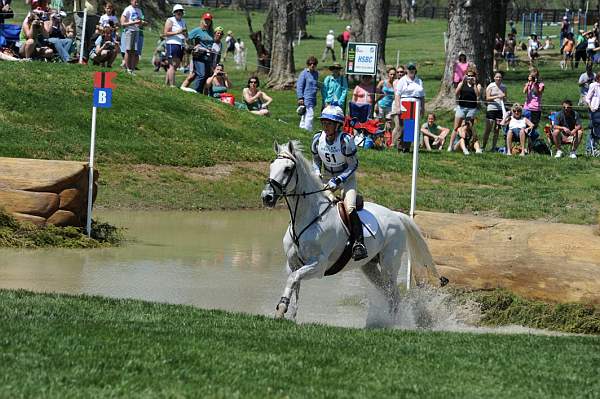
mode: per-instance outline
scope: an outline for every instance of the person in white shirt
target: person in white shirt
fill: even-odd
[[[334,48],[335,39],[334,32],[333,30],[329,30],[329,32],[326,37],[325,49],[324,50],[322,57],[322,62],[325,62],[327,55],[327,53],[331,53],[332,59],[335,63],[336,59]]]
[[[234,60],[236,65],[236,68],[239,69],[243,68],[245,71],[246,65],[246,54],[245,45],[241,38],[238,38],[236,43],[235,44]]]
[[[136,55],[138,48],[138,42],[140,26],[143,24],[141,11],[138,7],[138,0],[130,0],[130,4],[123,12],[120,19],[121,25],[124,29],[124,36],[123,36],[125,55],[125,66],[128,73],[133,74],[136,66],[138,58]]]
[[[169,87],[175,87],[175,74],[180,64],[183,57],[183,49],[187,34],[187,28],[185,20],[183,19],[184,11],[183,5],[175,4],[172,11],[173,17],[168,18],[165,24],[163,32],[166,42],[166,51],[167,59],[169,63],[169,67],[166,73],[165,82]]]
[[[395,93],[394,102],[392,106],[392,113],[398,114],[402,113],[402,108],[401,103],[403,99],[415,99],[419,102],[420,108],[419,116],[422,116],[424,112],[425,99],[425,93],[422,80],[417,75],[417,69],[415,63],[409,63],[406,68],[407,74],[394,82],[394,89]],[[394,144],[398,146],[398,150],[407,151],[410,147],[410,143],[402,143],[402,124],[399,123],[395,126],[392,139]]]
[[[100,17],[99,23],[102,28],[109,26],[112,28],[117,28],[119,24],[119,20],[114,13],[114,5],[110,2],[106,2],[104,9],[105,13]]]

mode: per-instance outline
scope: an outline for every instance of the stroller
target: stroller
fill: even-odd
[[[588,140],[586,144],[586,155],[596,157],[600,157],[600,112],[590,112],[590,132]]]

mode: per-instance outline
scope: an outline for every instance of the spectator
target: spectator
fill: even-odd
[[[189,75],[180,88],[187,91],[194,90],[199,93],[203,93],[207,78],[211,74],[212,60],[211,52],[214,41],[214,34],[212,26],[213,18],[210,13],[205,13],[202,17],[199,27],[193,29],[189,34],[189,39],[194,46],[192,52],[192,67]],[[193,81],[193,90],[188,87]]]
[[[401,104],[403,99],[413,99],[419,102],[420,108],[420,115],[424,114],[424,103],[425,93],[422,80],[417,75],[417,69],[415,63],[411,63],[406,66],[407,74],[397,81],[395,88],[395,96],[393,108],[399,113],[401,112],[402,108]],[[400,144],[403,133],[401,126],[396,126],[394,132],[392,139],[394,143]],[[410,147],[410,142],[400,145],[402,151],[407,151]]]
[[[113,3],[107,1],[104,8],[105,13],[100,17],[99,24],[101,28],[108,26],[115,28],[119,27],[119,22],[117,17],[115,16],[115,12]]]
[[[214,41],[212,47],[212,58],[211,71],[213,71],[217,64],[221,63],[222,47],[222,37],[224,33],[224,29],[220,26],[217,26],[214,31]]]
[[[560,65],[562,69],[566,69],[570,65],[571,69],[574,69],[573,60],[575,45],[573,38],[573,34],[569,33],[565,38],[561,47],[560,52],[564,56],[563,60]]]
[[[536,61],[538,57],[539,59],[539,52],[541,45],[538,38],[536,34],[531,34],[529,41],[528,40],[527,52],[531,67],[532,65],[533,67]]]
[[[427,122],[421,126],[421,131],[423,134],[423,143],[427,151],[431,151],[433,148],[438,150],[443,148],[445,140],[449,132],[449,129],[444,127],[439,126],[435,123],[436,121],[436,117],[434,113],[430,113],[427,118]]]
[[[165,80],[166,86],[175,87],[175,77],[176,71],[179,67],[184,53],[184,45],[187,35],[187,26],[185,20],[183,19],[184,11],[183,5],[175,4],[172,11],[173,16],[168,18],[164,26],[163,35],[166,40],[166,50],[169,67],[166,73]]]
[[[336,104],[344,111],[348,90],[348,83],[347,79],[341,72],[343,68],[341,64],[335,63],[329,67],[331,75],[327,76],[324,80],[321,90],[323,107]]]
[[[166,53],[166,41],[163,36],[160,36],[157,42],[157,46],[154,51],[152,62],[154,66],[154,71],[157,72],[162,68],[167,72],[169,65]]]
[[[580,30],[575,41],[575,68],[577,69],[579,65],[580,60],[586,63],[587,57],[586,51],[587,47],[587,38],[586,38],[583,30]]]
[[[243,98],[246,105],[251,113],[258,115],[265,116],[269,116],[269,112],[268,107],[272,101],[272,98],[265,93],[259,89],[260,82],[257,76],[253,76],[249,78],[247,87],[243,89]]]
[[[351,38],[351,26],[347,25],[349,26],[346,26],[344,31],[343,33],[342,31],[340,45],[341,43],[341,56],[342,60],[346,60],[346,52],[348,44]]]
[[[98,36],[95,42],[95,46],[91,51],[89,57],[92,61],[94,65],[101,65],[110,68],[118,53],[118,46],[115,31],[108,25],[103,28],[102,35]]]
[[[517,35],[517,30],[514,24],[514,21],[510,20],[509,22],[510,30],[510,34],[514,35],[513,36],[513,37]]]
[[[510,33],[506,41],[505,42],[503,52],[507,63],[506,70],[507,72],[511,66],[514,72],[516,68],[516,61],[515,54],[517,43],[515,38],[515,34]]]
[[[458,57],[458,61],[455,61],[453,69],[453,87],[456,88],[461,81],[463,81],[465,75],[467,71],[469,64],[467,63],[467,59],[465,54],[461,52]]]
[[[541,49],[546,50],[554,49],[554,42],[553,44],[552,39],[550,36],[546,36],[546,37],[543,48]],[[571,35],[573,34],[571,33],[570,33]]]
[[[234,59],[236,66],[236,68],[239,69],[244,68],[242,69],[246,70],[246,51],[244,42],[239,37],[236,42],[235,45]]]
[[[456,131],[456,135],[453,134],[449,147],[450,151],[456,151],[461,150],[465,156],[470,154],[469,148],[475,149],[476,153],[481,153],[481,151],[477,138],[473,129],[473,119],[469,118],[465,118],[462,122]]]
[[[47,29],[50,25],[45,25],[37,14],[30,12],[25,18],[22,24],[20,35],[19,50],[19,54],[21,58],[31,59],[33,56],[48,59],[52,57],[54,53],[52,49],[47,46],[45,42],[49,35],[49,31]]]
[[[227,74],[224,69],[224,65],[220,63],[215,66],[213,75],[207,79],[206,84],[209,96],[216,98],[220,98],[222,94],[227,92],[232,86]]]
[[[99,18],[97,14],[98,8],[97,0],[74,0],[73,3],[74,20],[76,27],[76,35],[80,44],[83,38],[84,45],[84,49],[83,53],[84,57],[90,54],[90,52],[94,46],[95,41],[101,33],[99,30],[96,35],[95,32],[99,23]],[[85,27],[84,24],[84,10],[87,10],[87,14],[85,20]],[[31,3],[33,8],[37,1],[33,0]],[[47,0],[43,0],[38,2],[46,4]]]
[[[594,137],[594,126],[600,119],[600,71],[595,76],[594,82],[590,83],[589,90],[585,97],[585,103],[589,106],[590,112],[590,120],[591,130],[587,146],[590,151],[594,148],[594,141],[598,141]]]
[[[526,146],[525,142],[528,135],[532,132],[534,125],[530,120],[523,115],[523,108],[518,103],[514,103],[510,115],[505,118],[504,124],[508,123],[508,129],[506,133],[506,155],[511,156],[512,154],[512,145],[515,137],[519,137],[520,147],[520,155],[525,157],[525,152]]]
[[[538,126],[541,118],[542,101],[542,97],[545,87],[543,82],[539,75],[539,70],[535,68],[532,68],[528,76],[528,80],[523,89],[523,93],[527,96],[524,105],[525,114],[533,124],[536,130]]]
[[[328,34],[326,36],[325,44],[325,48],[322,57],[322,62],[326,62],[327,53],[330,52],[334,63],[336,60],[334,48],[335,39],[334,32],[333,30],[329,30]]]
[[[307,66],[300,74],[297,83],[296,91],[298,107],[297,112],[301,117],[299,127],[312,133],[313,126],[314,108],[316,106],[318,86],[318,73],[317,68],[318,62],[315,56],[309,56],[306,62]]]
[[[588,92],[591,83],[595,81],[595,76],[593,72],[593,67],[591,63],[586,65],[586,71],[579,77],[578,84],[580,88],[580,97],[578,105],[582,105],[586,103],[585,98]]]
[[[499,63],[502,58],[503,54],[504,46],[504,40],[500,35],[499,33],[496,33],[495,37],[494,52],[494,59],[493,66],[494,70],[498,70],[499,68]]]
[[[123,11],[120,22],[124,29],[123,41],[125,53],[125,66],[128,74],[134,74],[138,59],[137,52],[139,45],[139,35],[140,27],[142,24],[142,13],[138,6],[138,0],[130,0],[130,5]]]
[[[375,92],[375,88],[373,84],[373,77],[370,75],[362,75],[360,83],[354,89],[352,97],[352,102],[360,104],[370,104],[372,107]]]
[[[399,80],[406,75],[406,70],[405,66],[401,65],[396,68],[396,74],[395,81],[397,81]]]
[[[62,21],[62,17],[66,17],[66,15],[63,11],[51,14],[51,24],[48,41],[53,45],[62,61],[67,62],[71,61],[70,51],[73,43],[72,39],[66,38],[66,27]]]
[[[593,63],[594,59],[594,55],[596,50],[596,48],[598,45],[597,39],[593,32],[591,31],[586,33],[587,46],[586,49],[587,63]]]
[[[11,7],[11,1],[13,0],[0,0],[0,24],[4,23],[5,19],[11,19],[14,17],[14,13]]]
[[[139,31],[137,44],[137,48],[135,52],[135,70],[139,70],[138,64],[142,54],[144,42],[144,38],[145,26],[148,24],[146,20],[142,9],[140,9],[141,15],[140,14],[141,22],[141,23],[139,27]]]
[[[567,16],[565,15],[562,20],[560,26],[560,43],[561,47],[562,47],[564,39],[566,39],[568,34],[570,33],[570,24]]]
[[[463,122],[466,119],[474,120],[478,110],[478,104],[482,87],[477,81],[476,72],[474,68],[470,67],[467,72],[467,74],[455,89],[455,94],[457,97],[457,105],[455,109],[455,114],[453,130],[448,151],[452,151],[452,146],[454,143],[457,130],[459,127],[464,125]]]
[[[226,49],[225,53],[223,57],[223,61],[225,62],[229,53],[230,54],[234,57],[235,46],[236,40],[231,30],[229,30],[226,37],[225,38],[225,45]]]
[[[565,99],[562,103],[562,109],[556,116],[552,138],[557,150],[554,158],[560,158],[563,154],[561,147],[562,144],[571,144],[571,149],[570,158],[577,159],[576,150],[581,141],[583,134],[581,120],[578,112],[573,110],[571,100]],[[586,98],[591,97],[589,90]]]
[[[486,116],[486,124],[483,138],[482,149],[486,148],[489,135],[493,127],[492,152],[497,151],[497,141],[499,134],[500,124],[505,116],[505,107],[504,100],[506,99],[507,89],[503,82],[504,73],[500,71],[496,71],[494,75],[494,81],[488,85],[485,91],[485,99],[487,103]]]
[[[392,105],[394,101],[394,82],[397,75],[396,69],[394,67],[390,67],[387,71],[387,79],[379,82],[376,91],[377,93],[381,93],[381,98],[377,101],[378,115],[380,119],[384,119],[388,120],[391,116]]]

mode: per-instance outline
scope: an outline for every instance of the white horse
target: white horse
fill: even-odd
[[[283,246],[287,261],[288,278],[281,299],[276,308],[276,318],[282,318],[287,311],[293,294],[295,292],[297,308],[300,284],[303,279],[322,278],[344,251],[349,234],[342,221],[337,208],[325,191],[323,184],[313,171],[311,163],[304,158],[298,143],[291,141],[285,145],[274,144],[274,149],[278,157],[271,163],[269,180],[261,195],[263,204],[268,207],[274,207],[280,197],[284,197],[290,211],[291,221],[283,239]],[[368,279],[387,300],[391,318],[397,314],[400,297],[397,281],[397,276],[402,263],[402,256],[407,249],[414,268],[424,267],[434,276],[439,278],[427,245],[417,226],[411,218],[406,215],[373,203],[365,202],[364,208],[371,220],[369,229],[365,239],[369,257],[359,261],[350,260],[342,270],[345,271],[360,268]],[[362,210],[361,220],[366,217]],[[442,276],[442,285],[446,282]]]

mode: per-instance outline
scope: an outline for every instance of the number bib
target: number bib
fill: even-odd
[[[326,140],[326,134],[322,132],[317,145],[317,149],[319,156],[324,164],[325,169],[333,173],[341,172],[347,168],[346,158],[342,151],[341,141],[344,134],[339,134],[333,144],[328,144]]]

